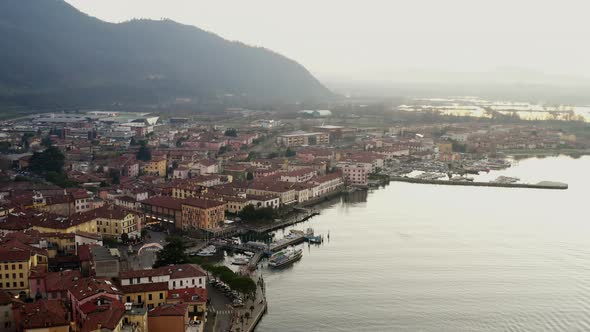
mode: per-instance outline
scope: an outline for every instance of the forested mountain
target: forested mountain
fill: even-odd
[[[0,5],[0,99],[22,101],[32,98],[38,101],[46,100],[59,103],[59,98],[80,102],[115,102],[121,100],[147,101],[157,95],[165,98],[211,96],[227,94],[266,98],[304,99],[329,96],[330,92],[302,66],[294,61],[266,49],[228,41],[216,35],[197,28],[170,21],[135,20],[118,24],[108,23],[82,13],[62,0],[1,0]]]

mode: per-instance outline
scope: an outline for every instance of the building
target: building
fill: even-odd
[[[225,203],[220,201],[195,198],[189,198],[182,201],[182,230],[195,229],[200,229],[211,230],[216,229],[222,226],[225,219]]]
[[[188,310],[190,317],[197,317],[203,319],[206,310],[206,306],[208,298],[208,293],[206,288],[191,287],[189,288],[170,290],[167,297],[166,302],[170,304],[180,303],[184,303],[189,305]]]
[[[174,227],[178,229],[182,229],[182,200],[166,196],[155,196],[142,201],[141,203],[145,218],[147,224],[154,223],[158,223],[164,226]]]
[[[281,174],[280,180],[286,182],[297,182],[301,183],[302,182],[306,182],[312,179],[317,173],[314,169],[304,168],[296,170],[284,173]]]
[[[96,305],[99,303],[105,303],[109,302],[113,303],[120,302],[122,297],[121,291],[109,279],[89,277],[87,278],[81,278],[77,280],[72,287],[68,289],[68,300],[71,305],[72,315],[72,319],[79,325],[87,318],[88,312],[85,307]]]
[[[70,313],[63,300],[39,300],[32,303],[19,303],[14,306],[13,311],[14,320],[17,331],[32,332],[70,332]]]
[[[32,251],[19,248],[11,249],[4,247],[0,249],[0,288],[10,293],[15,296],[29,295],[29,273],[32,267],[37,265],[35,255]],[[47,257],[42,258],[47,265]]]
[[[207,274],[200,266],[193,264],[179,264],[181,265],[166,266],[155,269],[131,271],[121,272],[119,276],[120,282],[122,287],[140,284],[167,283],[168,287],[168,290],[189,288],[191,287],[206,288],[206,282]]]
[[[108,248],[101,246],[90,246],[91,258],[91,275],[110,278],[117,277],[119,274],[121,266],[120,259],[120,254],[117,248]]]
[[[344,163],[341,167],[345,182],[345,184],[349,185],[358,186],[368,186],[368,176],[371,171],[372,164],[364,163]]]
[[[67,291],[73,286],[77,280],[81,278],[81,272],[76,270],[69,270],[57,272],[48,272],[44,269],[32,269],[29,278],[30,297],[37,299],[58,299],[67,300]]]
[[[161,305],[165,304],[168,293],[168,282],[154,282],[150,283],[131,284],[119,287],[123,294],[123,300],[127,303],[131,303],[135,306],[143,307],[150,310]]]
[[[249,184],[245,190],[248,195],[267,196],[272,196],[279,197],[281,205],[287,205],[292,204],[297,202],[297,196],[296,192],[292,187],[293,183],[281,182],[276,181],[274,182],[254,182]]]
[[[331,173],[324,176],[318,177],[313,178],[310,182],[316,185],[314,196],[314,198],[320,196],[326,195],[335,192],[340,191],[344,184],[343,175],[339,172],[335,173]]]
[[[106,205],[90,212],[88,212],[94,214],[96,222],[97,232],[104,237],[114,238],[120,240],[122,235],[125,234],[128,238],[140,236],[140,231],[141,225],[138,224],[138,220],[135,213],[124,209],[114,205]]]
[[[330,134],[323,132],[305,132],[300,131],[291,133],[277,136],[277,143],[283,146],[288,147],[309,146],[322,145],[326,145],[330,143]]]
[[[192,170],[196,170],[200,175],[212,174],[219,173],[219,165],[217,161],[215,160],[211,160],[207,159],[209,160],[201,160],[194,163],[193,164],[191,168]]]
[[[148,312],[148,324],[149,332],[185,332],[189,323],[188,309],[189,305],[184,303],[177,303],[175,304],[166,304],[153,309]]]
[[[165,158],[161,157],[153,157],[151,161],[144,162],[141,168],[143,174],[155,176],[160,177],[165,177],[167,169],[167,162]]]

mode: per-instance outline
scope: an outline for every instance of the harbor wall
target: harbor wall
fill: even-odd
[[[438,180],[431,180],[411,178],[407,177],[391,176],[390,179],[392,181],[425,184],[449,185],[462,186],[496,187],[511,188],[545,189],[554,190],[564,190],[568,189],[568,185],[564,184],[563,186],[557,185],[532,184],[512,183],[504,183],[482,182],[472,182],[468,181],[458,182]]]

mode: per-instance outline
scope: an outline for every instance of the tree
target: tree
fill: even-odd
[[[269,159],[273,159],[278,157],[280,155],[276,152],[271,152],[268,156]]]
[[[71,187],[77,187],[78,185],[77,183],[68,179],[66,174],[62,172],[48,171],[50,172],[46,172],[45,176],[45,180],[46,180],[59,186],[60,187],[64,188]]]
[[[120,174],[119,170],[111,168],[110,170],[109,168],[109,175],[111,179],[111,183],[114,184],[120,184]]]
[[[285,153],[285,156],[288,157],[292,157],[296,155],[296,152],[292,150],[289,148],[288,147]]]
[[[247,160],[250,161],[254,160],[258,158],[258,154],[256,152],[252,151],[248,154]]]
[[[149,147],[147,147],[147,145],[145,141],[142,141],[140,145],[140,147],[137,153],[137,159],[143,161],[147,161],[151,160],[151,151]]]
[[[274,212],[272,208],[268,207],[256,209],[252,204],[249,204],[240,211],[238,215],[242,220],[249,221],[272,221],[274,217]]]
[[[125,244],[126,243],[129,241],[129,235],[126,233],[122,233],[121,236],[121,242]]]
[[[232,137],[237,137],[237,130],[232,128],[228,128],[230,129],[227,129],[224,133],[225,136]]]
[[[57,173],[61,173],[64,165],[65,157],[58,148],[52,146],[41,152],[37,152],[33,154],[30,159],[29,164],[31,171],[38,173],[44,173],[52,171]]]
[[[146,228],[142,228],[140,233],[141,237],[141,238],[145,238],[148,234],[148,230]]]
[[[135,137],[132,137],[130,141],[130,145],[133,146],[137,146],[139,144],[135,139]]]
[[[254,176],[252,172],[247,172],[246,176],[246,180],[248,180],[249,181],[254,179]]]
[[[53,142],[49,136],[46,136],[42,139],[41,144],[41,145],[47,147],[51,147],[53,144]]]
[[[157,259],[153,267],[154,268],[170,265],[183,264],[188,262],[189,258],[185,252],[186,247],[181,237],[172,236],[172,237],[167,238],[168,243],[164,247],[164,248],[157,253]]]

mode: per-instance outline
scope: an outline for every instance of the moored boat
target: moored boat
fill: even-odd
[[[301,258],[303,251],[302,249],[297,249],[290,247],[273,254],[270,258],[269,265],[274,268],[282,267],[291,263]]]

